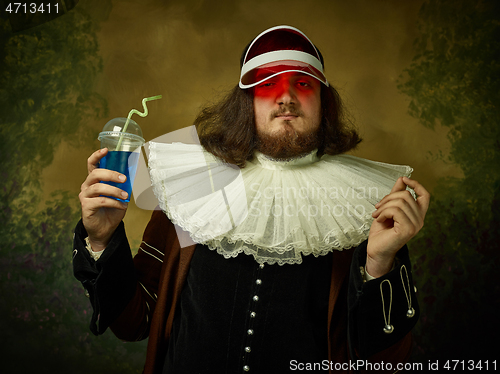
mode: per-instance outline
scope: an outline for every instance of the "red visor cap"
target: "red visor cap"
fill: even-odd
[[[253,87],[279,74],[290,72],[299,72],[312,76],[328,87],[329,84],[323,72],[323,60],[320,52],[308,38],[306,35],[299,30],[290,26],[277,26],[264,31],[253,40],[248,46],[243,53],[241,61],[241,71],[239,87],[245,89]]]

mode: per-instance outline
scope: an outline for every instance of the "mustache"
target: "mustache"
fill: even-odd
[[[271,119],[284,114],[298,116],[298,117],[303,116],[303,112],[295,107],[293,106],[289,106],[285,105],[278,108],[280,109],[275,110],[270,113]]]

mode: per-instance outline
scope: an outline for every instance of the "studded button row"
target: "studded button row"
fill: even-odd
[[[248,328],[246,332],[247,336],[247,344],[244,349],[244,361],[243,372],[250,372],[250,367],[248,364],[249,358],[249,354],[252,350],[250,343],[255,332],[253,328],[253,322],[257,317],[257,313],[255,310],[260,299],[258,292],[263,282],[259,275],[264,267],[264,264],[260,264],[257,273],[257,278],[255,281],[254,289],[254,293],[252,297],[252,301],[251,308],[249,312]]]

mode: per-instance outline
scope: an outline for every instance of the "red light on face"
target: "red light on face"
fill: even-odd
[[[256,128],[258,133],[275,135],[288,131],[290,128],[298,133],[306,134],[316,131],[320,124],[321,120],[321,83],[317,79],[306,74],[295,72],[285,72],[266,80],[253,88],[254,97],[253,99]]]
[[[254,87],[254,97],[269,98],[283,96],[288,96],[296,98],[304,97],[305,98],[316,94],[320,89],[320,82],[316,79],[306,74],[294,72],[290,72],[288,73],[283,73],[269,79]]]

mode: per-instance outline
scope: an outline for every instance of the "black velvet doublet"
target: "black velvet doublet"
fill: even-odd
[[[198,245],[195,251],[176,315],[164,368],[164,373],[215,373],[238,373],[244,371],[244,367],[251,372],[264,373],[280,373],[289,371],[291,359],[301,362],[319,362],[328,358],[327,332],[328,299],[331,273],[331,254],[319,257],[305,256],[301,265],[259,265],[252,256],[241,254],[234,258],[227,259],[204,246]]]

